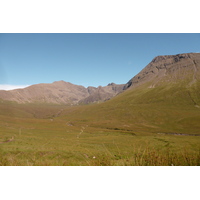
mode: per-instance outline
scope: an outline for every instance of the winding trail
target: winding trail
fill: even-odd
[[[77,136],[78,139],[80,136],[84,131],[85,127],[82,127],[78,135]]]
[[[83,126],[82,126],[80,131],[78,135],[77,136],[78,139],[83,132],[84,132],[85,126]],[[86,125],[87,128],[89,126],[87,125]]]

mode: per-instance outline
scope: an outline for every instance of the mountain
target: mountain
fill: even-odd
[[[108,100],[118,94],[124,90],[124,88],[125,84],[119,84],[111,83],[104,87],[100,86],[98,88],[92,87],[88,87],[87,90],[89,94],[89,96],[79,101],[79,103],[87,104],[93,102],[103,101]]]
[[[200,104],[200,53],[187,53],[183,54],[171,55],[162,56],[158,56],[153,59],[142,71],[135,76],[125,85],[124,89],[132,90],[136,89],[135,94],[140,93],[141,94],[134,99],[139,101],[145,103],[154,102],[163,102],[181,104],[192,104],[196,105]]]
[[[188,80],[189,82],[188,81],[189,86],[193,85],[200,77],[199,78],[200,68],[200,53],[187,53],[185,54],[170,55],[162,56],[158,56],[153,59],[142,71],[135,76],[125,85],[125,89],[130,88],[137,87],[141,85],[149,82],[150,83],[149,88],[153,88],[162,84],[163,83],[178,83],[179,81]]]
[[[90,103],[91,103],[99,101],[103,101],[113,97],[114,96],[123,90],[124,85],[118,85],[113,83],[108,85],[108,86],[103,87],[99,86],[98,88],[92,87],[85,88],[84,86],[76,85],[73,84],[68,82],[62,81],[57,81],[49,84],[42,83],[44,84],[39,84],[33,85],[23,89],[17,89],[9,91],[5,91],[1,90],[0,93],[0,97],[2,100],[13,101],[20,103],[44,103],[67,104]]]
[[[175,133],[196,134],[200,134],[200,75],[200,53],[189,53],[167,56],[159,56],[153,59],[140,73],[135,76],[124,86],[125,90],[108,101],[98,104],[76,108],[68,108],[62,112],[62,118],[66,121],[71,121],[76,124],[82,124],[83,122],[89,126],[98,128],[102,128],[109,130],[115,130],[124,131],[128,133],[139,133],[143,134],[154,133]]]
[[[50,84],[36,84],[23,89],[18,89],[10,91],[0,91],[0,99],[10,101],[14,101],[20,103],[48,103],[74,105],[79,104],[87,104],[95,102],[104,101],[112,98],[115,96],[122,96],[116,94],[123,93],[127,94],[125,90],[130,91],[129,95],[132,96],[131,102],[140,103],[151,103],[184,104],[192,104],[196,106],[200,106],[200,53],[186,53],[184,54],[157,56],[140,72],[125,84],[118,85],[113,83],[111,83],[104,87],[88,87],[86,88],[82,86],[63,81],[57,81]]]

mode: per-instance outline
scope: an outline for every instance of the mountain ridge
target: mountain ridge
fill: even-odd
[[[111,83],[104,87],[100,86],[96,88],[91,86],[87,87],[87,88],[81,85],[76,85],[62,80],[60,81],[55,81],[52,83],[45,83],[35,84],[22,89],[16,89],[8,91],[0,90],[0,97],[2,100],[13,101],[19,103],[44,103],[67,104],[74,105],[81,103],[92,103],[100,101],[104,101],[114,96],[123,90],[124,84],[117,84]]]
[[[198,78],[197,74],[199,74],[199,65],[197,68],[197,66],[200,62],[200,53],[183,53],[185,54],[167,55],[161,56],[157,56],[144,68],[135,76],[127,82],[124,89],[126,89],[136,87],[148,82],[151,81],[156,78],[160,80],[157,82],[161,81],[174,82],[178,79],[179,80],[180,80],[191,74],[191,69],[195,71],[192,74],[192,83],[196,82],[193,80]],[[157,83],[155,82],[154,83],[151,87],[155,87]],[[168,80],[165,78],[167,76]]]
[[[32,85],[23,89],[17,89],[8,91],[0,90],[0,99],[4,100],[13,101],[20,103],[49,103],[73,105],[82,104],[86,104],[98,102],[102,102],[110,99],[126,90],[130,90],[135,89],[142,87],[143,88],[141,91],[146,88],[148,93],[152,95],[156,96],[156,92],[161,96],[165,95],[166,91],[162,89],[162,87],[171,88],[170,91],[178,91],[171,95],[173,96],[176,93],[180,93],[180,91],[183,91],[185,97],[189,98],[193,102],[197,105],[199,104],[199,94],[198,89],[200,86],[200,53],[182,53],[184,54],[169,55],[165,55],[157,56],[145,67],[136,75],[125,84],[119,84],[111,83],[106,86],[102,87],[103,86],[95,87],[89,86],[87,88],[81,85],[76,85],[69,82],[62,81],[55,81],[52,83],[44,83]]]

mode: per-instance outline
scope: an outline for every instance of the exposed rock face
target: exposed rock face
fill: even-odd
[[[88,104],[86,103],[101,101],[107,100],[113,97],[119,93],[123,91],[124,85],[125,84],[119,84],[119,85],[112,83],[104,87],[99,86],[98,88],[90,87],[87,88],[90,95],[84,99],[83,99],[79,102],[83,103]]]
[[[158,56],[153,59],[142,71],[135,76],[125,85],[124,89],[126,89],[140,86],[141,85],[151,81],[153,83],[148,87],[155,87],[163,82],[171,82],[171,83],[179,81],[184,79],[188,79],[190,85],[196,82],[197,79],[199,79],[200,71],[200,53],[189,53],[185,54],[181,54],[164,56]]]
[[[63,81],[57,81],[50,84],[39,84],[33,85],[23,89],[18,89],[9,91],[5,91],[1,90],[0,93],[0,99],[11,101],[14,101],[20,103],[46,103],[67,104],[90,103],[98,101],[103,101],[108,99],[114,96],[123,90],[124,85],[119,85],[113,84],[107,85],[109,86],[94,88],[96,87],[90,87],[86,88],[82,86]]]

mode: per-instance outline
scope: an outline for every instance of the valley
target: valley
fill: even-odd
[[[17,101],[10,101],[6,98],[14,92],[11,92],[5,99],[1,98],[0,109],[0,165],[49,166],[127,166],[193,166],[200,165],[200,82],[199,78],[200,66],[200,54],[191,54],[193,53],[170,56],[163,56],[157,57],[138,74],[125,84],[118,87],[119,90],[110,96],[105,95],[105,98],[98,94],[94,97],[90,96],[84,97],[88,100],[83,101],[77,96],[75,97],[80,100],[78,104],[64,104],[59,92],[59,104],[53,92],[48,93],[48,102],[41,101],[33,102],[27,102],[23,100],[23,95],[21,95],[21,103]],[[107,86],[106,91],[116,91],[116,85],[111,84]],[[70,83],[60,82],[58,84],[66,87]],[[27,89],[21,90],[21,94],[25,93],[27,99]],[[52,86],[48,85],[48,91]],[[73,94],[75,89],[71,89]],[[97,96],[103,97],[97,99]]]

